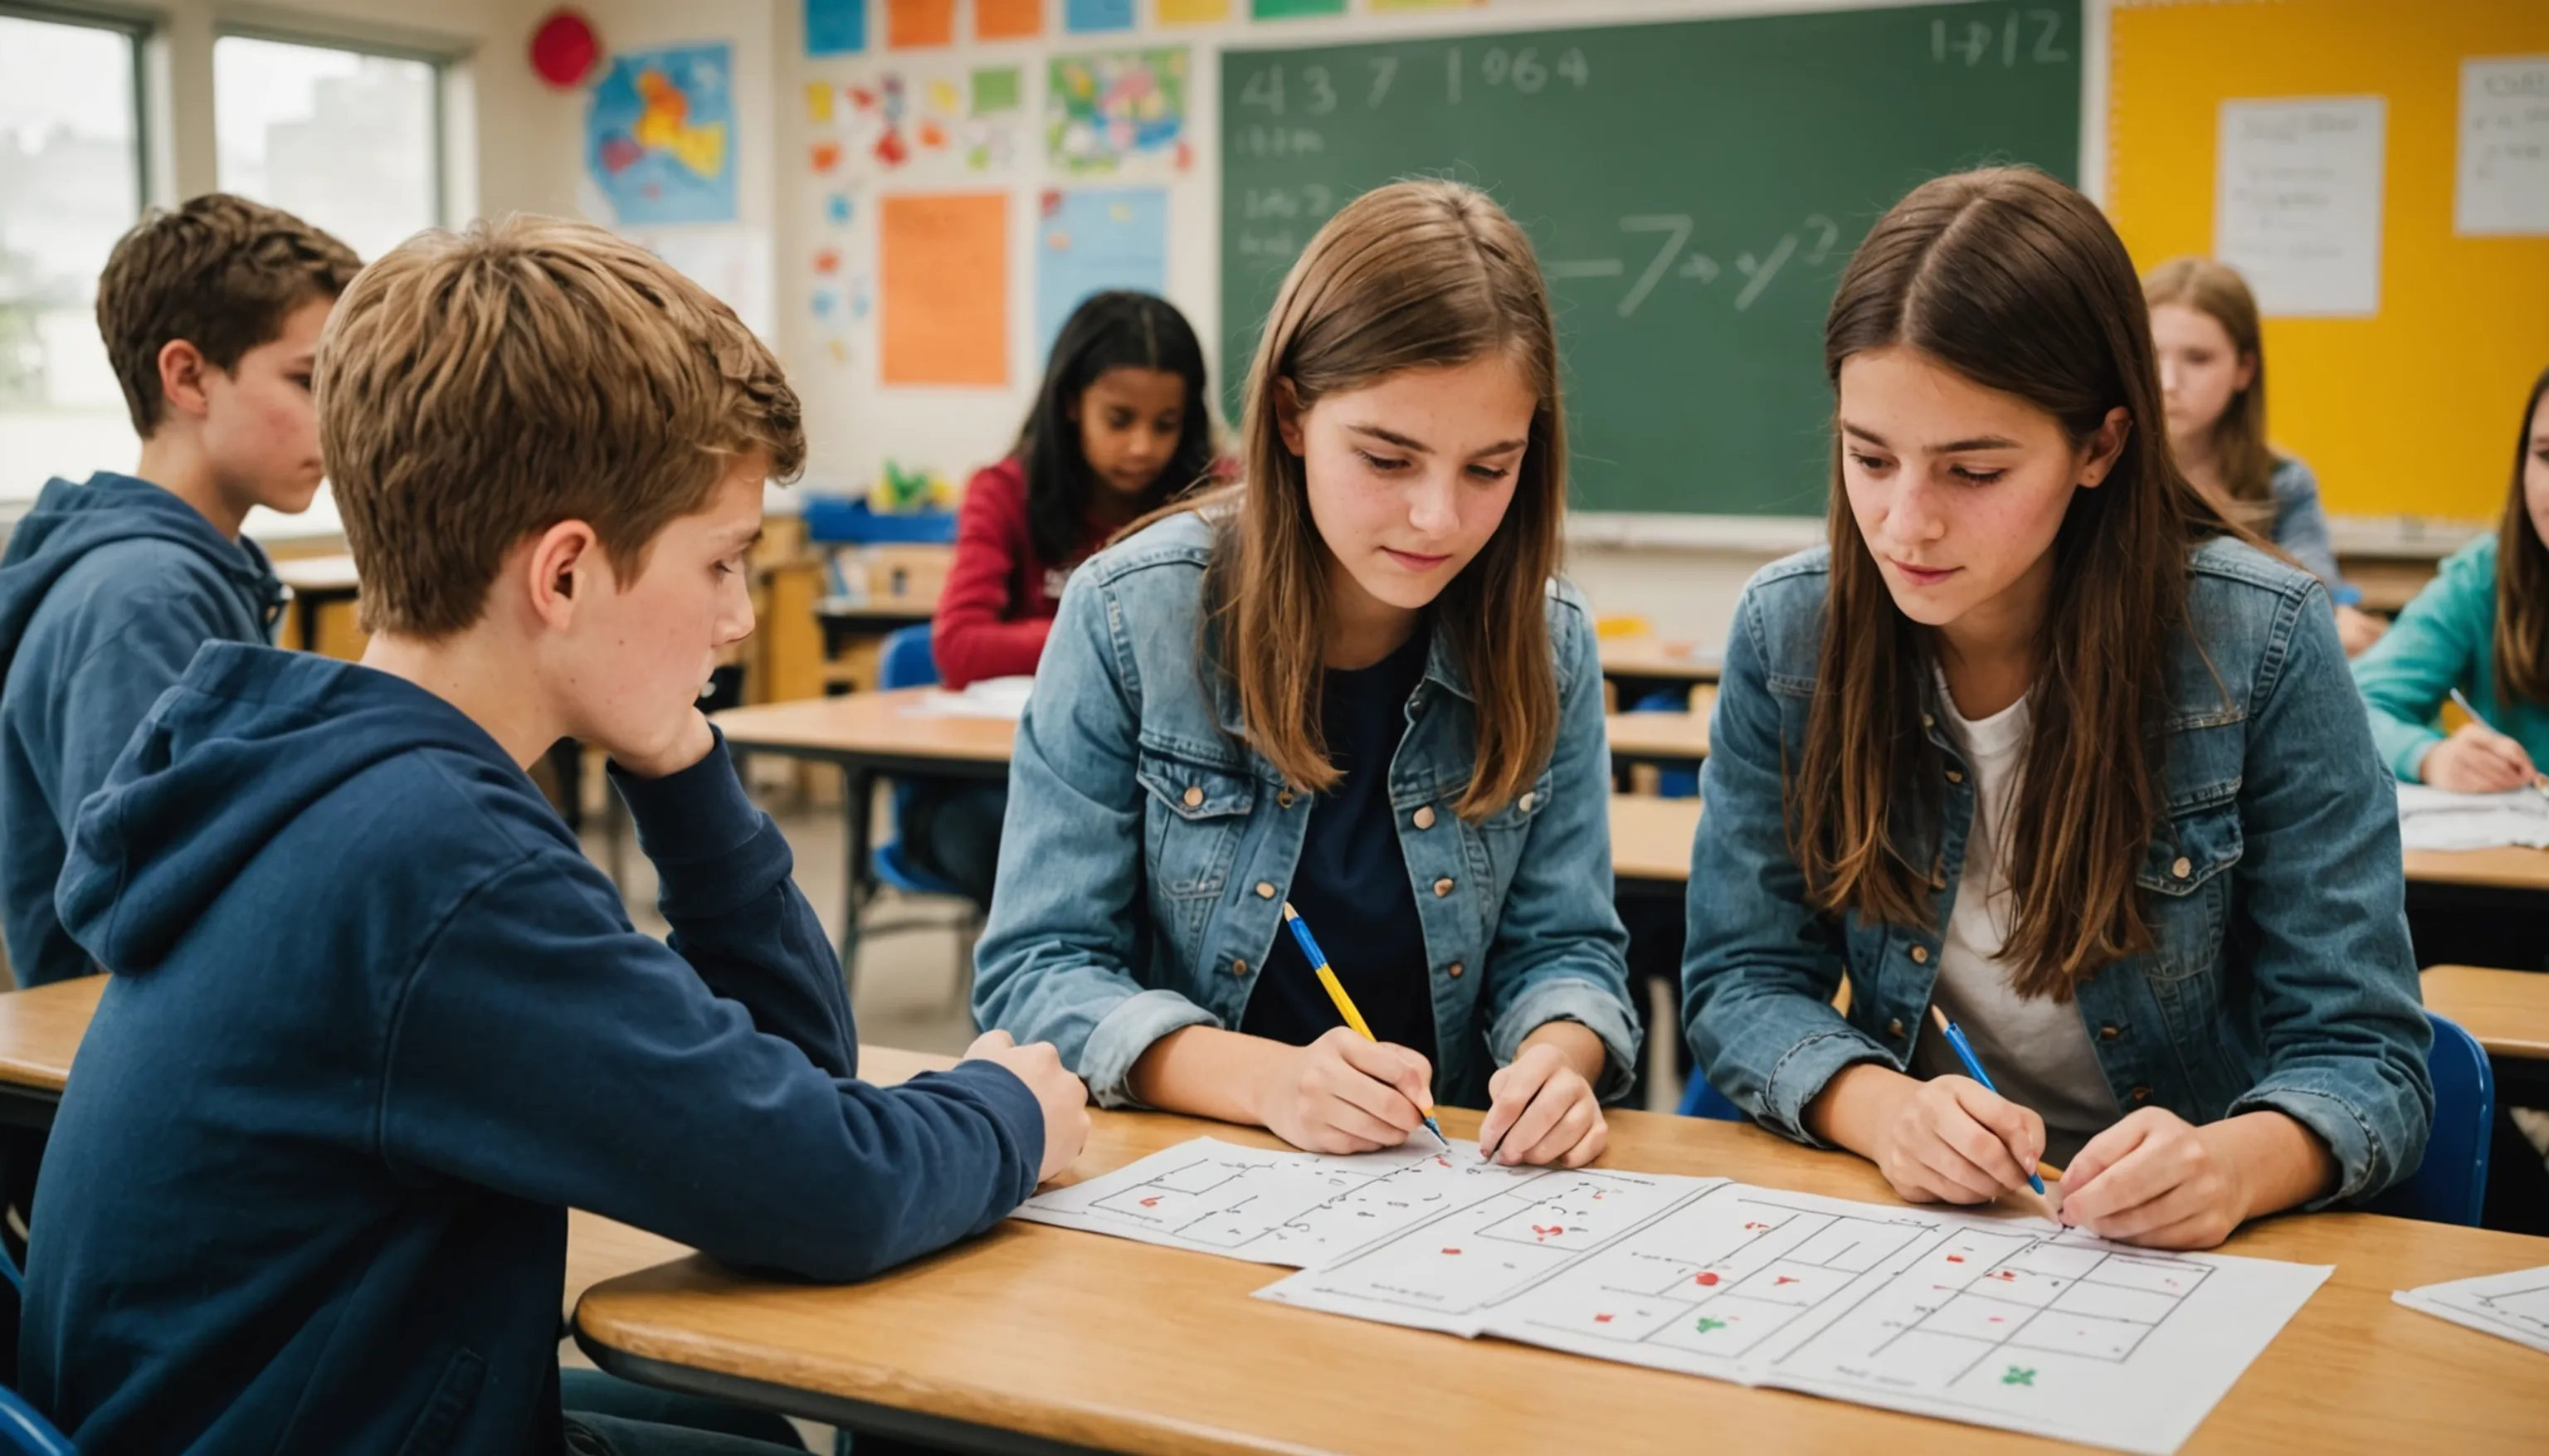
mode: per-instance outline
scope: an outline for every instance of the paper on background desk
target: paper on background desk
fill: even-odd
[[[2490,794],[2455,793],[2423,785],[2400,783],[2397,790],[2403,848],[2407,850],[2461,851],[2505,847],[2549,848],[2549,796],[2529,787]]]
[[[2413,1290],[2394,1292],[2394,1301],[2402,1306],[2549,1353],[2549,1265],[2544,1267],[2424,1286]]]
[[[1018,1218],[1304,1269],[1259,1292],[1261,1300],[1471,1337],[1490,1335],[1583,1355],[2141,1452],[2173,1453],[2330,1272],[2329,1268],[2224,1256],[2160,1254],[2104,1243],[2038,1219],[2003,1219],[1823,1198],[1705,1178],[1609,1170],[1511,1169],[1479,1162],[1470,1141],[1442,1156],[1418,1144],[1352,1158],[1256,1149],[1198,1138],[1028,1203]]]
[[[1030,675],[980,680],[957,691],[938,690],[926,694],[915,712],[925,716],[960,717],[997,719],[1015,722],[1021,718],[1031,693],[1034,680]]]

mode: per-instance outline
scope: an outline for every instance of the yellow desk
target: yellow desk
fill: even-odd
[[[606,1370],[759,1403],[811,1418],[901,1431],[977,1450],[1039,1451],[1080,1448],[1148,1453],[1482,1453],[1760,1451],[1960,1456],[2053,1448],[2040,1439],[1586,1359],[1495,1340],[1474,1341],[1288,1309],[1248,1298],[1285,1271],[1011,1220],[982,1238],[855,1287],[811,1287],[746,1277],[697,1256],[594,1287],[576,1309],[577,1340]],[[2337,1451],[2532,1452],[2549,1429],[2549,1385],[2538,1353],[2394,1306],[2393,1289],[2549,1263],[2549,1240],[2350,1214],[2270,1220],[2235,1236],[2225,1252],[2335,1264],[2336,1271],[2184,1448],[2192,1455]],[[1731,1177],[1857,1200],[1891,1201],[1874,1167],[1850,1155],[1807,1150],[1748,1126],[1614,1111],[1608,1166]],[[1097,1112],[1089,1145],[1065,1179],[1088,1178],[1197,1135],[1274,1146],[1265,1134],[1164,1114]],[[871,1078],[944,1060],[868,1052]],[[1474,1136],[1477,1114],[1445,1108],[1447,1132]]]

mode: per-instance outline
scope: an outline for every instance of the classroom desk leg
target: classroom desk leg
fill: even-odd
[[[855,987],[862,911],[866,895],[871,850],[875,774],[862,766],[844,765],[845,853],[843,921],[838,952],[846,994]]]

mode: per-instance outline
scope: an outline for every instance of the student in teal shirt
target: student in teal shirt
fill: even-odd
[[[2510,491],[2499,530],[2447,557],[2435,581],[2416,595],[2385,638],[2353,664],[2357,683],[2368,705],[2376,745],[2397,779],[2464,792],[2502,791],[2535,780],[2549,757],[2549,370],[2530,388]],[[2467,724],[2447,738],[2435,725],[2440,707],[2454,687],[2463,689],[2487,725]]]

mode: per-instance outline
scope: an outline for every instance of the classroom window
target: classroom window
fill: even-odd
[[[430,60],[246,35],[223,35],[214,46],[216,141],[220,187],[291,212],[338,236],[367,261],[440,220],[439,66]]]
[[[98,468],[131,469],[139,452],[125,404],[96,326],[95,300],[99,273],[114,242],[138,218],[143,193],[137,80],[139,34],[126,28],[21,15],[0,9],[0,500],[30,500],[51,474],[82,478]]]

